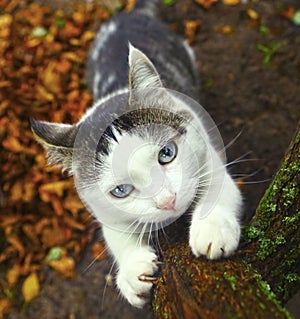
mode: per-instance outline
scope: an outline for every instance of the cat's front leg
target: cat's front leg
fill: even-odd
[[[149,301],[151,289],[153,285],[154,276],[158,269],[157,257],[153,249],[145,243],[138,244],[139,234],[128,234],[119,232],[103,226],[103,233],[107,244],[111,252],[114,256],[118,265],[118,271],[116,281],[118,287],[121,293],[128,301],[132,305],[138,308],[141,308]]]
[[[237,249],[240,237],[240,227],[239,218],[241,206],[241,195],[237,187],[229,175],[226,172],[225,180],[221,192],[216,192],[215,201],[213,200],[214,196],[214,188],[211,189],[212,195],[201,201],[196,206],[192,217],[192,221],[190,229],[190,234],[189,243],[193,253],[197,256],[204,255],[209,259],[216,259],[225,256],[229,256],[233,251]]]

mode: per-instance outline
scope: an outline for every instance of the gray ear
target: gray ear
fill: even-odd
[[[132,97],[136,91],[149,88],[162,88],[163,86],[158,73],[151,61],[150,61],[146,55],[136,48],[129,43],[129,84],[130,96]]]
[[[72,172],[72,160],[73,148],[78,129],[78,125],[72,125],[56,123],[50,123],[48,122],[31,120],[31,124],[32,130],[37,141],[47,150],[48,164],[51,165],[57,164],[61,167],[63,171],[68,171],[71,176]]]

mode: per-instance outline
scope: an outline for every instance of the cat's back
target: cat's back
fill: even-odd
[[[169,27],[162,22],[156,17],[155,8],[155,0],[145,1],[139,0],[135,9],[128,13],[120,13],[115,15],[107,22],[102,25],[96,37],[92,48],[90,52],[87,67],[87,78],[89,86],[94,96],[95,101],[108,94],[111,94],[116,91],[128,87],[128,47],[130,43],[145,53],[155,66],[159,73],[165,86],[171,89],[177,90],[190,96],[197,98],[197,79],[194,62],[193,53],[191,49],[183,40],[183,39],[169,29]]]

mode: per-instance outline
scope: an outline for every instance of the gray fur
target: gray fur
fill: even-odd
[[[165,87],[175,90],[192,97],[198,100],[198,81],[194,63],[190,50],[184,41],[156,17],[147,13],[153,5],[153,1],[142,1],[145,3],[150,3],[146,13],[143,4],[138,1],[138,8],[129,13],[121,13],[116,15],[102,26],[96,37],[94,44],[90,52],[87,67],[87,78],[90,89],[93,91],[95,101],[104,96],[110,94],[116,90],[125,88],[128,84],[128,44],[129,42],[140,50],[151,60],[158,72]]]

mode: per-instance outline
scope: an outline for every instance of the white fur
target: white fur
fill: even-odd
[[[153,249],[149,244],[149,232],[160,227],[184,214],[194,200],[195,203],[191,218],[189,244],[195,256],[205,255],[210,259],[228,256],[237,248],[240,236],[239,214],[241,203],[240,192],[226,170],[225,166],[210,140],[202,122],[186,102],[171,94],[167,96],[166,105],[171,101],[172,112],[184,112],[189,114],[185,134],[179,136],[175,130],[161,128],[159,136],[152,136],[151,132],[140,134],[144,128],[137,128],[131,132],[119,134],[115,129],[114,134],[118,142],[112,139],[109,148],[109,154],[102,163],[102,175],[98,182],[83,190],[81,196],[95,215],[103,225],[103,234],[109,249],[118,263],[117,285],[121,293],[133,306],[142,307],[149,299],[152,281],[141,281],[140,276],[154,276],[157,270],[157,257]],[[130,101],[151,99],[150,93],[141,98],[139,90],[153,86],[162,89],[160,80],[153,65],[143,53],[130,46],[129,55],[130,75],[134,87],[130,88]],[[177,142],[178,154],[172,162],[166,165],[159,165],[158,158],[159,150],[170,140]],[[135,188],[126,198],[116,198],[110,193],[116,186],[123,184],[131,184]],[[163,209],[170,206],[163,204],[176,198],[175,205],[170,209]],[[94,110],[92,107],[81,120],[93,115]],[[101,103],[108,100],[110,96],[96,103],[94,108],[101,107]],[[154,98],[164,98],[165,94],[153,94]]]
[[[150,291],[153,284],[149,281],[142,281],[138,279],[142,276],[154,276],[158,269],[157,262],[157,257],[153,249],[143,241],[138,245],[138,234],[123,234],[110,228],[103,226],[103,233],[106,240],[109,244],[110,251],[115,257],[119,266],[117,277],[117,284],[120,291],[125,298],[134,306],[140,308],[144,306],[150,296]]]

